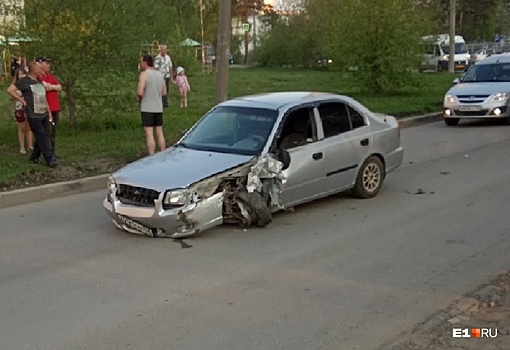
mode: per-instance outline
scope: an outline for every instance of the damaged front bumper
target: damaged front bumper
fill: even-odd
[[[223,224],[222,209],[222,205],[224,198],[223,192],[216,193],[210,197],[199,202],[194,202],[181,207],[167,210],[163,209],[161,198],[155,202],[154,207],[144,207],[134,206],[122,203],[115,195],[114,192],[110,192],[103,201],[103,205],[109,214],[113,222],[120,229],[132,233],[144,235],[151,237],[182,238],[197,234],[201,231]]]
[[[139,200],[140,192],[145,193],[147,188],[128,186],[134,188],[135,197],[127,196],[120,188],[115,179],[111,177],[108,184],[108,193],[103,201],[103,205],[117,227],[122,230],[133,233],[154,237],[182,238],[194,235],[204,230],[226,223],[239,223],[246,226],[250,225],[254,208],[247,208],[245,203],[238,198],[238,193],[244,191],[262,193],[268,200],[266,210],[274,211],[282,208],[280,204],[280,196],[281,186],[286,181],[282,171],[283,163],[269,156],[262,156],[239,166],[211,176],[189,186],[185,189],[178,189],[174,192],[186,191],[186,199],[180,198],[172,202],[172,195],[168,199],[166,194],[171,194],[174,190],[162,191],[149,199]],[[178,207],[168,208],[179,203],[184,203]]]

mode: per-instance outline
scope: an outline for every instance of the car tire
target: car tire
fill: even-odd
[[[371,198],[377,195],[381,188],[385,177],[385,172],[383,164],[381,160],[376,156],[371,156],[367,158],[360,168],[357,176],[355,185],[352,190],[353,195],[358,198],[366,199],[367,198]]]
[[[444,120],[446,125],[449,126],[454,126],[458,125],[459,122],[459,118],[445,118]]]
[[[251,222],[258,227],[264,227],[268,225],[272,220],[270,211],[266,203],[262,197],[258,193],[254,192],[243,192],[245,191],[237,193],[237,198],[245,204],[250,214],[251,218]]]

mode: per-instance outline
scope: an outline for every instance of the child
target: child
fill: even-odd
[[[25,115],[24,108],[21,102],[16,101],[15,108],[15,118],[18,123],[18,138],[20,150],[19,152],[22,154],[26,154],[27,152],[25,145],[25,138],[27,147],[30,151],[33,147],[33,135],[29,126],[28,121]],[[15,72],[13,84],[22,78],[26,76],[26,71],[24,67],[18,67]],[[21,96],[21,92],[17,89],[17,94]]]
[[[187,77],[186,77],[184,68],[179,66],[176,70],[177,75],[175,79],[175,84],[178,86],[179,90],[180,98],[181,102],[180,107],[183,108],[181,107],[187,108],[187,94],[190,90],[190,86]]]

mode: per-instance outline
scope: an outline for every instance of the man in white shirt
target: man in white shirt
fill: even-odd
[[[160,53],[155,58],[154,64],[154,68],[162,74],[164,78],[167,90],[168,91],[171,78],[172,68],[172,61],[170,57],[167,53],[168,50],[166,45],[160,45]],[[162,100],[164,108],[168,107],[168,95],[164,95]]]

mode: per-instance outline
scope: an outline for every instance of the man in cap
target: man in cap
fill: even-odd
[[[39,163],[39,159],[42,153],[48,167],[55,167],[56,163],[52,153],[49,147],[48,139],[46,134],[47,124],[53,121],[46,98],[46,93],[45,88],[40,79],[42,72],[42,68],[39,63],[33,61],[28,63],[29,74],[8,87],[7,91],[13,99],[19,101],[23,106],[31,129],[35,137],[35,146],[29,160],[32,163]],[[22,96],[17,95],[17,90],[21,91]]]
[[[50,73],[52,60],[48,57],[40,56],[36,60],[40,65],[42,69],[42,74],[40,78],[46,90],[46,96],[52,117],[52,122],[48,123],[47,135],[49,140],[50,150],[56,158],[55,149],[56,128],[59,122],[59,114],[61,109],[58,92],[62,90],[62,87],[58,80]]]

